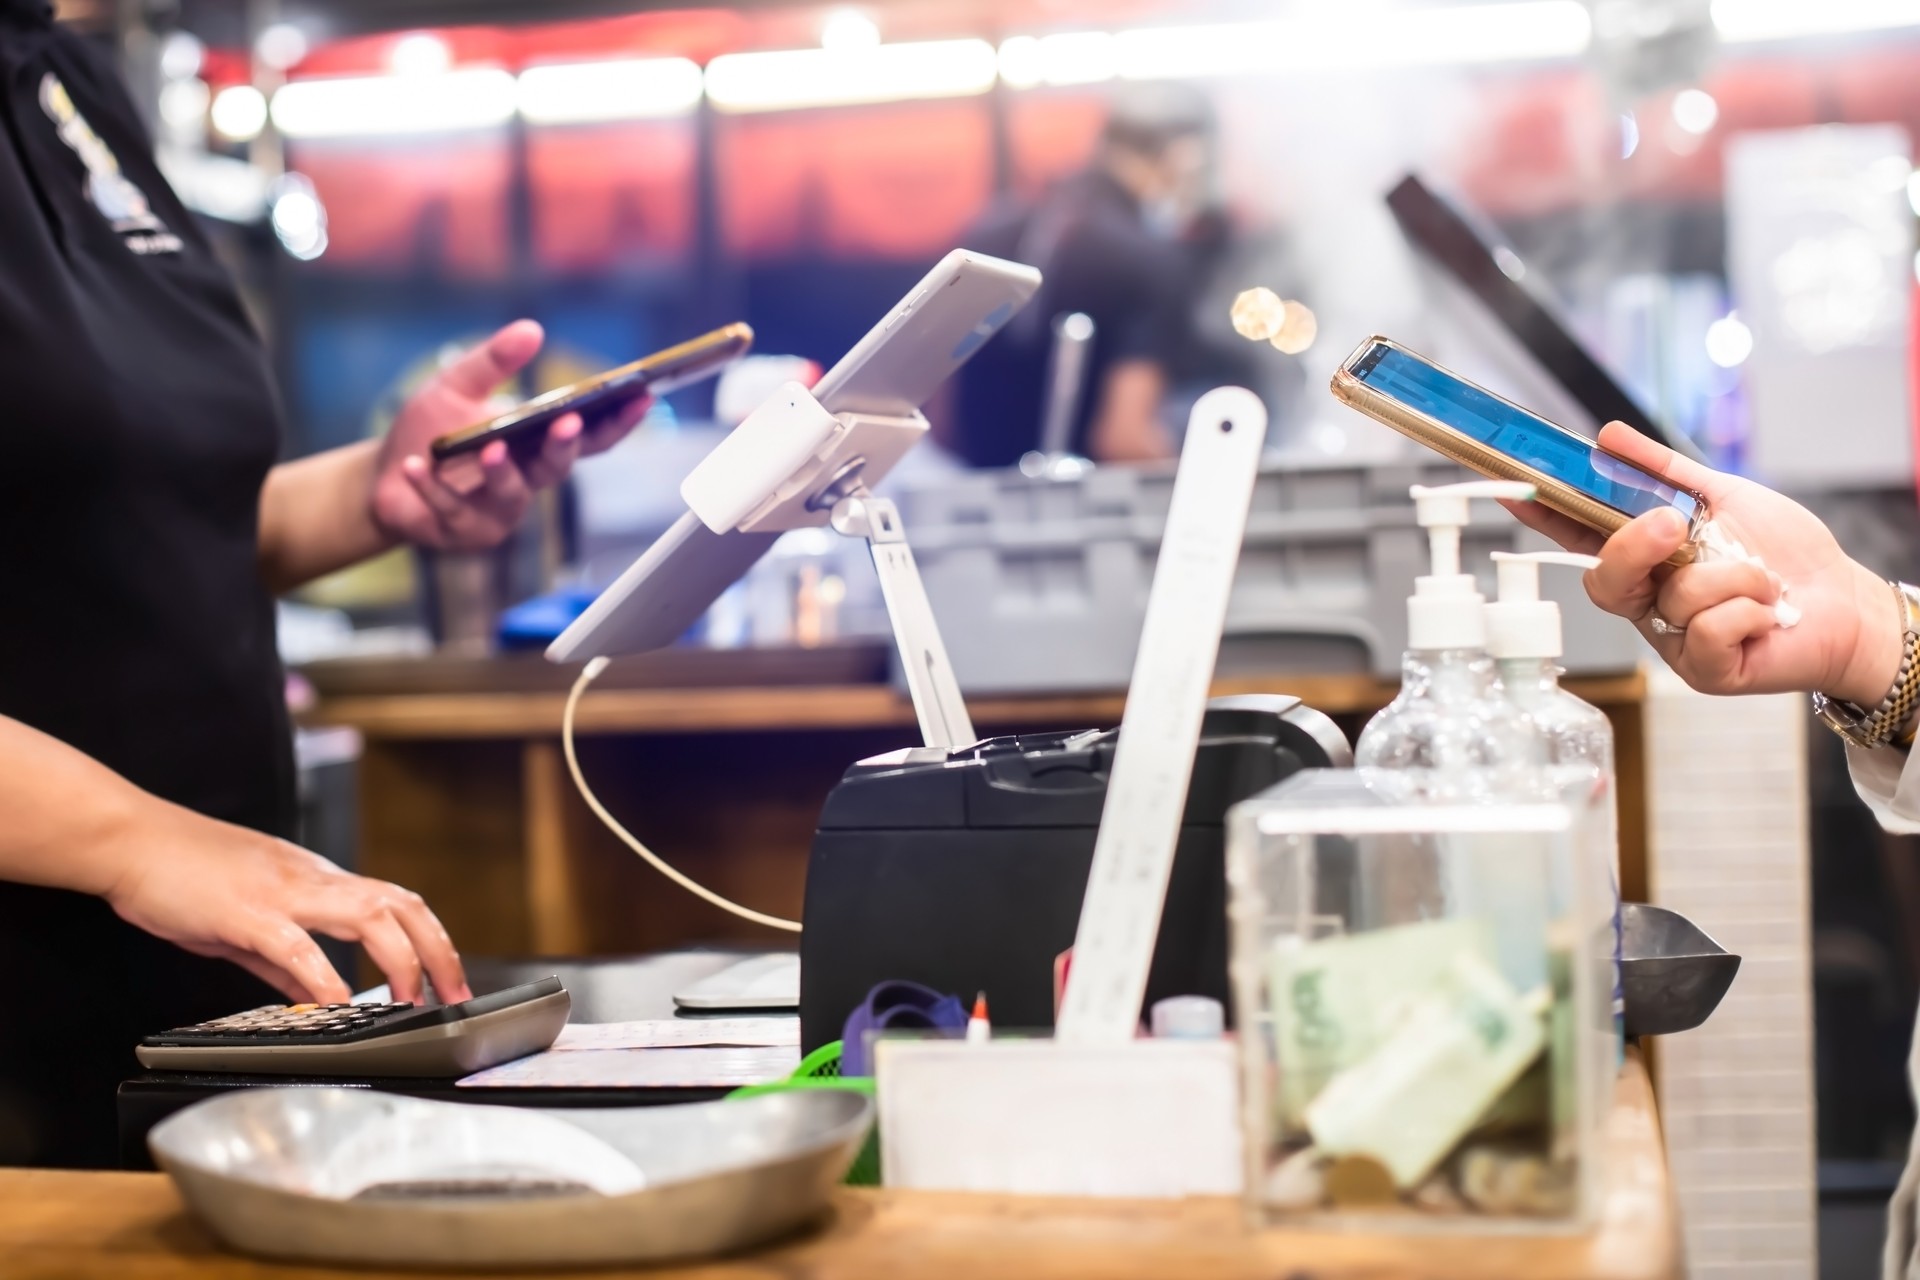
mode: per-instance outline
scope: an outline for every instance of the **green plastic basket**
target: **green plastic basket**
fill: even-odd
[[[822,1046],[806,1056],[786,1079],[741,1087],[728,1094],[731,1099],[786,1092],[827,1089],[856,1092],[872,1097],[876,1091],[872,1077],[844,1077],[840,1072],[842,1041],[835,1041]],[[877,1124],[871,1131],[843,1181],[849,1186],[880,1186],[880,1163]]]
[[[791,1079],[842,1079],[841,1060],[843,1041],[834,1041],[823,1045],[804,1057],[792,1073]]]

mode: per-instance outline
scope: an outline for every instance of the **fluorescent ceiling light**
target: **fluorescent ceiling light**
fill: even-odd
[[[310,261],[321,256],[329,245],[326,210],[311,181],[298,172],[288,172],[274,182],[269,222],[276,236],[291,256],[303,261]]]
[[[436,74],[426,74],[301,80],[288,83],[273,94],[271,118],[281,133],[293,139],[437,132],[498,126],[510,120],[516,108],[516,82],[513,74],[498,68],[471,68]]]
[[[169,80],[187,79],[198,75],[204,63],[205,48],[202,42],[188,32],[176,31],[167,36],[162,43],[159,61],[163,77]]]
[[[161,119],[170,127],[184,132],[203,129],[207,121],[211,97],[209,86],[197,77],[171,81],[161,89],[158,103]],[[260,125],[264,125],[265,116],[264,101],[260,100]]]
[[[1040,39],[1032,36],[1015,36],[1001,43],[997,56],[999,77],[1008,85],[1015,88],[1027,88],[1043,83],[1044,67],[1040,51]]]
[[[1770,41],[1812,36],[1855,33],[1920,25],[1920,0],[1712,0],[1711,19],[1721,39],[1728,42]]]
[[[1704,90],[1689,88],[1682,91],[1675,96],[1670,109],[1675,124],[1685,132],[1695,135],[1703,135],[1710,131],[1719,118],[1719,107],[1717,101]]]
[[[389,64],[395,72],[411,75],[437,74],[447,71],[453,63],[452,50],[443,39],[430,33],[418,32],[403,36],[390,51]]]
[[[1118,71],[1118,51],[1115,36],[1107,32],[1092,31],[1055,34],[1041,37],[1021,36],[1010,38],[999,47],[999,68],[1001,77],[1010,87],[1025,88],[1043,84],[1057,86],[1096,83],[1114,78]]]
[[[836,50],[872,48],[883,42],[880,29],[873,20],[857,10],[841,9],[829,15],[822,26],[821,43],[824,48]]]
[[[268,114],[266,98],[252,85],[233,85],[223,89],[211,100],[211,118],[214,128],[225,137],[237,141],[250,141],[261,133],[267,122]]]
[[[1187,78],[1240,74],[1462,64],[1569,58],[1584,54],[1592,33],[1587,8],[1576,0],[1520,0],[1510,3],[1385,10],[1368,5],[1323,6],[1297,18],[1206,26],[1143,28],[1122,32],[1116,38],[1118,74],[1132,79]]]
[[[1705,347],[1710,360],[1719,367],[1729,369],[1736,368],[1750,356],[1755,344],[1754,336],[1749,327],[1735,314],[1731,313],[1712,322],[1705,331]]]
[[[696,63],[684,58],[629,59],[530,67],[518,79],[518,109],[529,123],[548,124],[678,116],[696,108],[703,91],[702,71]]]
[[[300,27],[288,22],[276,22],[261,31],[254,44],[255,55],[270,68],[281,71],[289,70],[306,57],[310,47],[307,36]]]
[[[884,44],[864,49],[825,49],[747,53],[716,56],[705,71],[705,90],[715,106],[722,110],[744,112],[973,95],[990,90],[998,74],[995,48],[982,39],[933,42]]]

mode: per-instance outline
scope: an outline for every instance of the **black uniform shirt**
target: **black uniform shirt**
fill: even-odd
[[[52,24],[46,3],[0,0],[0,550],[0,712],[66,741],[147,790],[212,816],[286,835],[293,813],[291,749],[270,597],[259,576],[257,530],[261,484],[279,449],[280,415],[261,345],[222,266],[151,160],[151,145],[104,49]],[[133,931],[101,903],[69,893],[0,885],[0,983],[56,991],[43,1009],[15,1009],[0,1029],[0,1158],[93,1162],[110,1157],[112,1081],[130,1070],[137,1036],[266,992],[230,966],[195,959]]]
[[[1047,371],[1053,342],[1052,322],[1058,316],[1079,311],[1093,319],[1095,330],[1078,408],[1069,439],[1069,451],[1084,455],[1102,381],[1114,364],[1135,359],[1151,360],[1176,377],[1185,362],[1194,274],[1183,246],[1150,233],[1137,200],[1107,174],[1096,169],[1063,183],[1033,207],[995,211],[966,236],[965,247],[1037,266],[1045,277],[1038,297],[960,371],[957,430],[948,442],[972,466],[1010,466],[1039,445]]]
[[[263,351],[223,268],[156,170],[137,118],[105,59],[75,35],[0,18],[5,145],[0,145],[0,433],[0,711],[59,737],[151,791],[209,814],[267,829],[285,828],[291,802],[289,743],[270,598],[258,573],[257,525],[260,488],[279,445],[279,415]],[[6,2],[0,15],[41,7]]]

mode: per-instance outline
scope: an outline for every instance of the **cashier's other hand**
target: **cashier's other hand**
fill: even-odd
[[[401,409],[381,447],[376,465],[370,509],[375,524],[393,538],[431,547],[455,550],[483,550],[506,540],[524,516],[537,490],[559,483],[579,458],[607,450],[627,435],[646,413],[651,400],[639,396],[589,432],[578,414],[568,414],[550,425],[541,452],[524,465],[498,440],[480,451],[470,479],[435,468],[429,447],[436,438],[493,416],[492,394],[532,360],[544,342],[542,326],[530,319],[512,322],[438,371]]]
[[[325,859],[293,844],[164,804],[129,826],[112,859],[115,871],[105,897],[119,915],[136,926],[193,953],[235,962],[295,1002],[340,1003],[352,994],[309,931],[360,943],[389,981],[395,1002],[421,999],[423,971],[446,1003],[469,998],[463,966],[445,929],[418,895],[394,885],[345,872]]]
[[[1825,525],[1805,507],[1757,483],[1709,469],[1615,421],[1598,436],[1603,448],[1706,497],[1713,519],[1765,564],[1719,559],[1675,569],[1663,563],[1688,540],[1686,520],[1674,510],[1643,514],[1608,538],[1536,503],[1506,504],[1521,521],[1571,550],[1598,556],[1601,564],[1585,576],[1588,593],[1598,607],[1631,621],[1665,661],[1695,689],[1717,695],[1817,690],[1870,708],[1880,702],[1897,673],[1905,624],[1888,584],[1847,556]],[[1683,633],[1657,634],[1651,624],[1656,614]]]

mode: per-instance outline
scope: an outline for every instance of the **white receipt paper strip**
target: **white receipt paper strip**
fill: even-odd
[[[478,1072],[456,1082],[461,1087],[573,1088],[674,1088],[733,1087],[770,1082],[790,1074],[801,1060],[798,1048],[761,1046],[640,1049],[590,1049],[536,1054]]]
[[[715,1046],[796,1047],[800,1044],[799,1018],[786,1017],[671,1018],[605,1023],[570,1023],[563,1028],[550,1051],[565,1052],[600,1049],[643,1049]]]
[[[1267,426],[1266,409],[1255,395],[1237,387],[1208,392],[1193,408],[1177,474],[1117,743],[1057,1034],[1064,1043],[1114,1046],[1134,1039],[1226,613]]]

